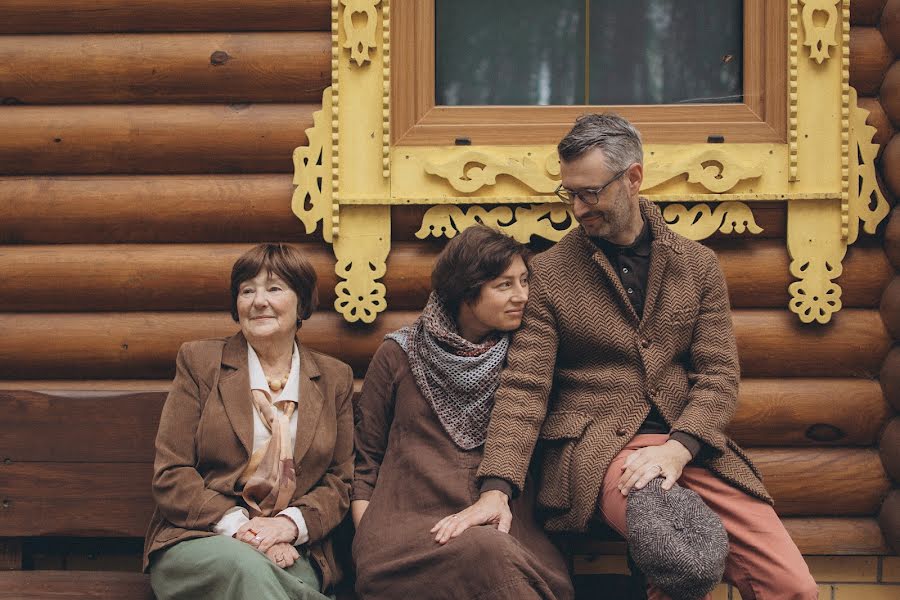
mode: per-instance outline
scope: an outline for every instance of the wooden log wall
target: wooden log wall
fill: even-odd
[[[900,135],[897,131],[900,127],[900,59],[900,0],[888,0],[884,5],[877,27],[871,28],[872,36],[880,35],[881,40],[872,43],[882,47],[877,63],[879,67],[871,71],[871,84],[875,84],[878,108],[873,112],[885,144],[880,156],[880,172],[888,195],[894,203],[900,196]],[[895,342],[881,369],[881,381],[886,400],[895,411],[900,411],[900,347],[896,342],[900,337],[900,277],[896,274],[900,267],[900,210],[895,206],[889,218],[883,238],[885,252],[894,271],[893,277],[884,290],[880,305],[880,311],[889,334]],[[879,521],[887,542],[896,552],[900,553],[900,486],[900,417],[895,416],[884,429],[880,440],[881,458],[894,486],[879,512]]]
[[[231,262],[253,242],[293,241],[309,254],[319,273],[323,309],[302,328],[306,343],[348,361],[360,378],[384,333],[412,321],[427,297],[430,266],[442,243],[415,240],[424,208],[394,209],[394,246],[388,262],[389,309],[373,327],[347,325],[333,312],[334,256],[318,234],[308,236],[290,210],[293,148],[302,144],[330,75],[329,0],[0,0],[0,282],[0,450],[0,536],[34,535],[30,514],[57,515],[41,521],[41,535],[141,536],[151,506],[147,489],[155,425],[181,341],[235,332],[229,313],[227,283]],[[878,437],[900,407],[896,307],[900,218],[895,210],[886,236],[862,241],[849,250],[841,279],[844,308],[828,326],[804,326],[787,310],[789,277],[783,204],[753,206],[762,236],[711,237],[728,279],[744,375],[738,412],[730,431],[757,459],[793,535],[807,554],[883,554],[900,526],[893,457],[879,456]],[[877,2],[854,1],[851,76],[882,142],[881,173],[889,193],[900,195],[900,65],[894,62],[900,42],[900,0]],[[66,519],[66,509],[87,493],[101,494],[112,508],[104,520]],[[884,538],[875,521],[880,509]],[[57,493],[48,501],[47,485]]]

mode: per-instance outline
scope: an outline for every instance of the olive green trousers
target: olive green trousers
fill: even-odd
[[[151,584],[158,600],[236,599],[285,600],[326,600],[334,598],[322,594],[319,575],[303,553],[291,567],[283,569],[247,544],[226,536],[218,535],[209,537],[184,541],[156,554],[151,567]]]

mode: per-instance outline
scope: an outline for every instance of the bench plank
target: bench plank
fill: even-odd
[[[148,575],[136,573],[76,571],[22,571],[20,572],[0,572],[0,600],[26,600],[51,598],[55,600],[106,600],[112,598],[127,600],[154,600]]]
[[[7,505],[0,512],[0,536],[69,535],[142,537],[154,506],[150,493],[152,463],[103,463],[13,462],[0,465],[0,496]],[[850,449],[797,448],[793,449],[760,449],[750,452],[766,477],[769,489],[776,499],[776,510],[783,516],[869,516],[875,514],[890,485],[876,451],[867,449]],[[85,510],[85,506],[102,505],[103,512]],[[809,485],[809,473],[816,473],[816,486]]]
[[[152,463],[12,463],[0,465],[0,496],[3,500],[5,508],[0,509],[0,536],[22,536],[143,537],[154,507],[151,491]],[[103,506],[103,511],[90,508]]]
[[[5,417],[0,424],[0,459],[41,462],[151,462],[158,419],[170,384],[168,380],[52,381],[0,381],[0,413]],[[872,446],[891,413],[877,381],[866,379],[798,379],[747,379],[742,382],[737,412],[728,432],[743,446]],[[104,423],[102,431],[98,431],[97,423]],[[362,380],[356,380],[357,391]]]
[[[25,391],[0,391],[0,411],[5,417],[0,425],[0,451],[2,458],[14,461],[53,462],[152,462],[154,458],[154,442],[166,392],[156,391],[137,392],[63,391],[44,393]]]

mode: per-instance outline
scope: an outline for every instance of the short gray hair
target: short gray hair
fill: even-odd
[[[568,162],[578,158],[591,149],[598,148],[603,152],[607,168],[614,172],[623,170],[635,163],[643,164],[643,152],[641,134],[629,121],[614,113],[583,115],[577,119],[573,127],[558,144],[558,153],[561,161]]]

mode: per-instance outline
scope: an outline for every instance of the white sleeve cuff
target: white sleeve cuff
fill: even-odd
[[[247,510],[239,506],[235,506],[228,511],[223,516],[212,528],[215,533],[231,537],[246,523],[250,520]]]
[[[303,544],[309,541],[309,535],[307,526],[304,518],[299,508],[295,507],[288,507],[277,514],[279,515],[283,515],[288,517],[297,525],[298,535],[293,544],[295,546]]]

